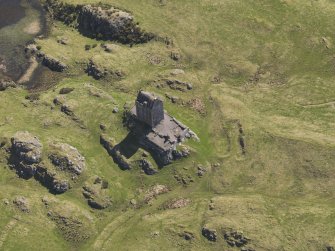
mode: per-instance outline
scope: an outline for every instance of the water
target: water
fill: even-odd
[[[40,5],[38,0],[0,0],[0,78],[6,76],[11,78],[16,81],[22,76],[29,66],[29,58],[26,57],[24,50],[26,44],[32,41],[35,37],[44,33],[46,29],[46,22],[44,16],[42,7]]]
[[[0,0],[0,29],[6,26],[16,23],[20,20],[25,16],[25,10],[20,4],[21,0]]]

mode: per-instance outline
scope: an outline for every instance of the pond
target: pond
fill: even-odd
[[[0,78],[9,77],[16,81],[20,79],[21,76],[25,74],[31,63],[30,59],[26,57],[24,50],[25,46],[37,36],[46,32],[46,21],[43,10],[38,0],[0,0]]]

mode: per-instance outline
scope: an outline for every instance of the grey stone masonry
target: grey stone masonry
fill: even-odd
[[[136,104],[136,109],[137,119],[140,121],[145,123],[151,127],[155,127],[158,124],[163,120],[164,120],[164,113],[163,102],[159,97],[147,92],[141,91],[140,91],[137,97]]]

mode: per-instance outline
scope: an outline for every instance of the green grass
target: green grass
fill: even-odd
[[[5,161],[0,162],[0,199],[12,199],[17,195],[27,196],[34,206],[34,212],[25,215],[14,210],[14,206],[1,204],[0,239],[5,235],[1,248],[8,250],[39,249],[48,243],[49,250],[218,250],[229,249],[221,235],[216,243],[211,243],[201,236],[201,228],[206,223],[218,229],[229,228],[241,230],[252,239],[251,244],[256,250],[323,250],[327,244],[335,245],[334,215],[335,211],[334,196],[335,137],[334,128],[335,115],[334,70],[334,48],[335,6],[332,1],[293,1],[247,0],[229,1],[209,0],[205,1],[171,0],[160,6],[159,1],[113,0],[104,2],[129,10],[146,30],[173,39],[175,47],[169,48],[159,41],[130,47],[120,44],[115,52],[106,54],[100,46],[102,41],[86,38],[73,29],[57,22],[46,39],[36,41],[43,51],[63,61],[70,66],[68,75],[54,87],[41,93],[41,100],[33,103],[25,100],[26,91],[19,89],[0,92],[0,136],[10,137],[19,130],[26,130],[41,138],[46,153],[51,142],[63,142],[74,146],[85,156],[87,169],[81,178],[69,192],[56,197],[58,208],[75,208],[83,215],[89,217],[93,228],[90,239],[80,245],[65,241],[54,222],[50,221],[41,199],[49,192],[34,180],[25,181],[16,177],[13,171],[8,169]],[[99,143],[100,123],[107,125],[107,134],[119,142],[129,133],[122,125],[122,109],[125,103],[134,101],[137,91],[142,88],[163,95],[167,93],[182,98],[186,105],[173,104],[166,99],[165,109],[197,133],[201,142],[189,141],[185,143],[192,149],[191,157],[163,168],[157,175],[150,177],[143,175],[137,167],[130,171],[121,171]],[[113,198],[113,207],[104,211],[91,211],[81,193],[81,186],[95,174],[109,180],[108,194]],[[123,70],[126,74],[125,79],[94,81],[84,73],[84,67],[91,57],[97,63],[111,70]],[[145,191],[155,184],[167,184],[172,191],[158,197],[153,203],[134,210],[129,203],[131,199],[141,200]],[[74,87],[74,92],[63,96],[84,125],[86,130],[51,104],[62,87]],[[151,83],[162,78],[175,78],[193,83],[194,90],[183,93],[166,88],[158,89]],[[159,210],[160,204],[177,197],[191,198],[192,204],[186,208],[171,210]],[[186,102],[196,98],[205,105],[204,113],[200,114]],[[240,147],[238,122],[243,126],[247,154],[243,155]],[[174,177],[175,173],[181,176],[191,176],[195,181],[184,187]],[[191,243],[178,236],[184,231],[192,231],[196,238]],[[25,219],[17,222],[10,231],[5,228],[15,214]],[[202,179],[196,176],[198,163],[209,170]],[[169,56],[172,50],[181,52],[182,60],[176,63]],[[185,69],[185,75],[170,77],[169,72],[176,68]],[[67,37],[70,44],[65,46],[57,43],[58,37]],[[85,52],[85,44],[99,44],[96,48]],[[162,61],[156,65],[149,63],[152,56]],[[99,1],[79,1],[65,0],[70,3],[93,3]],[[209,210],[210,199],[214,200],[215,210]],[[116,105],[121,112],[115,115],[111,112]],[[218,84],[212,84],[213,76],[220,79]],[[100,98],[91,94],[99,92]],[[131,160],[139,158],[138,152]],[[26,235],[19,235],[23,228]],[[157,230],[160,235],[152,236]]]

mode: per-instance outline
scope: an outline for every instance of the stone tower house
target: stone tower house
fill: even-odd
[[[163,120],[164,120],[164,114],[163,101],[158,97],[148,92],[140,91],[137,97],[136,104],[136,109],[137,119],[145,123],[151,127],[153,128],[157,125]]]

